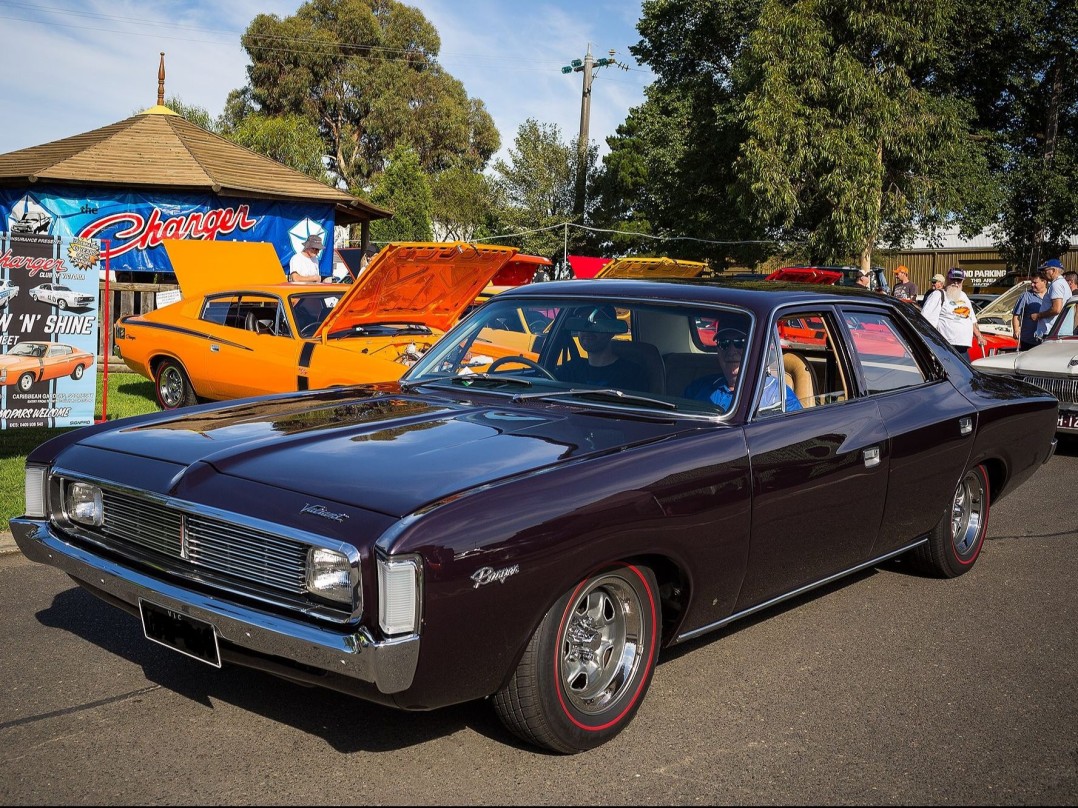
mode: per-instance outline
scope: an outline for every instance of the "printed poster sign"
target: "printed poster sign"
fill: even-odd
[[[97,240],[0,233],[0,428],[29,427],[73,427],[93,424],[96,412],[96,359],[100,327],[98,304],[102,246]]]
[[[7,230],[14,236],[47,235],[66,239],[81,238],[106,242],[110,270],[141,272],[173,272],[162,240],[180,239],[261,241],[273,244],[283,270],[308,237],[317,234],[330,249],[323,249],[318,260],[321,275],[332,275],[334,212],[332,204],[306,203],[220,197],[211,194],[159,192],[129,193],[114,189],[36,186],[32,188],[0,188],[0,232]]]

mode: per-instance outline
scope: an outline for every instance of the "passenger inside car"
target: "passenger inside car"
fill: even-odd
[[[618,318],[614,306],[602,305],[582,311],[568,320],[567,326],[587,357],[572,357],[555,370],[557,377],[564,381],[618,389],[649,390],[648,375],[643,367],[617,351],[612,345],[615,335],[628,333],[628,324]]]

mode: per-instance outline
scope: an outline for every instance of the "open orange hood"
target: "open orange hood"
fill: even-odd
[[[395,323],[419,323],[444,332],[451,327],[500,268],[518,252],[516,248],[463,242],[421,243],[390,243],[378,253],[325,319],[316,336],[376,322]]]
[[[707,268],[707,263],[662,257],[624,257],[615,259],[604,266],[594,277],[599,278],[691,278],[700,276]]]
[[[265,242],[195,240],[177,240],[165,239],[163,243],[184,298],[191,299],[207,293],[283,283],[287,280],[273,245]]]
[[[438,243],[392,243],[379,252],[351,286],[332,285],[324,288],[341,298],[322,325],[317,335],[374,322],[399,322],[416,323],[444,331],[451,327],[500,268],[518,253],[517,248],[460,242]],[[163,241],[185,299],[208,293],[286,283],[286,277],[272,244],[263,242],[168,240]],[[298,290],[316,288],[310,284],[295,285]]]

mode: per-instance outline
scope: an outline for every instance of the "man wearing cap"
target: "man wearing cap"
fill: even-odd
[[[561,381],[618,389],[646,390],[647,372],[639,365],[616,354],[612,346],[614,334],[627,333],[628,324],[619,319],[613,306],[605,304],[582,312],[579,316],[569,318],[568,324],[573,336],[576,337],[587,356],[570,360],[558,369],[557,376]]]
[[[1032,313],[1029,317],[1036,322],[1035,340],[1040,343],[1046,337],[1063,308],[1064,303],[1071,297],[1071,289],[1063,278],[1063,267],[1060,259],[1051,259],[1044,262],[1038,269],[1044,272],[1049,282],[1049,288],[1042,301],[1040,311]]]
[[[895,268],[895,276],[898,282],[894,286],[892,290],[892,295],[899,299],[910,301],[916,301],[918,297],[919,291],[916,283],[910,281],[909,272],[908,268],[902,264]]]
[[[943,290],[946,280],[944,275],[937,273],[931,277],[931,287],[926,293],[924,298],[921,302],[922,309],[930,298],[934,296],[942,300],[943,296]]]
[[[975,340],[983,348],[985,340],[979,329],[972,304],[962,288],[965,275],[962,269],[954,267],[947,272],[946,283],[941,295],[930,293],[927,297],[921,313],[961,355],[968,359],[968,353]]]
[[[308,237],[303,244],[301,250],[292,257],[289,263],[289,281],[304,283],[321,283],[320,273],[316,257],[324,247],[322,237],[316,234]]]
[[[683,394],[685,398],[711,402],[725,413],[732,407],[748,335],[735,328],[723,328],[716,335],[717,358],[721,372],[696,379],[687,386]],[[777,406],[783,396],[778,378],[770,374],[766,377],[760,405],[761,409]],[[785,411],[799,410],[803,407],[790,385],[785,385]]]

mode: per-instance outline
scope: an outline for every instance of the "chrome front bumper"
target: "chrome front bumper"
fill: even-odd
[[[342,633],[189,590],[131,569],[71,543],[52,531],[47,521],[16,517],[10,521],[13,536],[22,553],[30,560],[56,567],[93,591],[103,593],[130,606],[137,614],[139,598],[213,625],[220,641],[240,649],[276,658],[323,671],[330,675],[373,684],[381,694],[399,693],[411,686],[419,656],[419,637],[414,635],[402,639],[375,641],[365,627],[351,633]],[[326,683],[329,688],[347,689]]]

